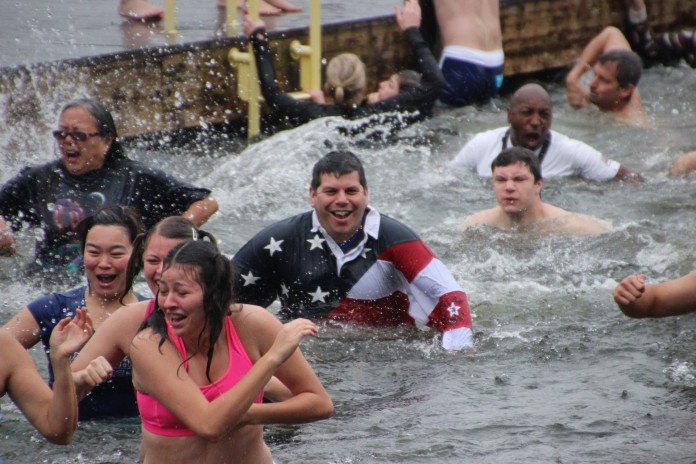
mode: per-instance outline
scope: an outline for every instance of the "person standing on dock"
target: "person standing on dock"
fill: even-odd
[[[236,272],[235,289],[239,301],[265,307],[279,298],[281,305],[280,317],[293,319],[301,317],[361,323],[377,326],[413,325],[417,323],[431,327],[442,333],[442,347],[449,350],[473,347],[472,323],[466,294],[443,263],[409,227],[381,213],[368,204],[368,187],[362,162],[353,152],[335,151],[327,154],[314,165],[309,193],[312,210],[280,221],[259,232],[235,254],[232,261]]]
[[[434,31],[439,31],[439,41],[443,48],[439,63],[445,79],[446,84],[439,98],[441,102],[454,106],[462,106],[478,103],[484,103],[496,95],[503,82],[503,68],[504,62],[503,41],[500,20],[500,11],[499,0],[425,0],[423,4],[424,18],[422,29],[426,37],[431,37],[431,42],[435,42]]]
[[[182,215],[197,225],[203,224],[218,210],[218,204],[210,195],[210,190],[184,183],[165,173],[128,158],[118,136],[112,115],[102,103],[89,99],[77,99],[66,104],[61,111],[58,126],[53,132],[60,158],[42,165],[24,168],[0,188],[0,254],[13,254],[15,241],[12,232],[28,225],[43,229],[43,236],[37,236],[35,268],[45,270],[74,267],[81,268],[81,256],[76,226],[83,219],[103,207],[114,205],[131,206],[137,210],[147,228],[167,216]]]

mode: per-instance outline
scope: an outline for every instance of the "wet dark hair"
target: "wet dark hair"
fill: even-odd
[[[84,219],[77,224],[76,230],[80,239],[82,255],[84,255],[88,233],[95,226],[118,226],[124,228],[127,232],[130,243],[133,245],[137,238],[142,234],[144,227],[140,215],[136,209],[126,206],[115,205],[100,209],[95,214]],[[129,275],[127,267],[126,272],[126,282],[124,291],[119,297],[120,304],[124,304],[123,299],[132,289],[132,281],[133,277]],[[128,262],[132,259],[132,252]]]
[[[139,234],[133,241],[133,250],[127,266],[126,277],[126,287],[124,295],[128,293],[131,289],[135,278],[141,271],[143,267],[143,255],[152,237],[156,235],[170,239],[178,239],[183,241],[194,240],[202,240],[206,238],[213,244],[217,244],[217,241],[213,235],[205,231],[199,229],[189,220],[181,216],[171,216],[161,220],[147,231]]]
[[[206,375],[211,384],[210,371],[215,344],[224,326],[224,318],[229,314],[233,299],[234,272],[230,260],[220,253],[216,245],[207,241],[196,240],[179,243],[168,253],[163,265],[163,271],[175,266],[179,266],[194,280],[201,286],[203,293],[204,326],[199,335],[199,344],[206,329],[209,329]],[[140,330],[149,327],[160,336],[159,347],[168,337],[168,330],[164,314],[159,305],[158,299],[155,299],[154,309],[142,325]],[[189,359],[196,353],[189,353]]]
[[[617,73],[616,78],[618,83],[621,88],[625,88],[630,84],[637,86],[642,74],[642,62],[640,57],[634,52],[626,50],[619,50],[615,49],[602,54],[598,59],[599,63],[603,64],[614,61],[617,65]]]
[[[411,89],[417,87],[421,84],[422,78],[422,74],[415,71],[407,69],[408,70],[403,70],[397,73],[399,81],[399,94],[403,91]]]
[[[118,159],[128,159],[118,137],[117,130],[113,117],[109,110],[101,103],[95,100],[86,98],[81,98],[70,101],[63,106],[60,112],[61,116],[68,109],[77,107],[85,109],[94,119],[100,137],[104,138],[109,137],[113,138],[105,157],[105,164]]]
[[[535,183],[542,180],[541,168],[537,156],[529,149],[521,147],[511,147],[500,152],[500,153],[493,161],[491,165],[491,171],[493,172],[496,167],[502,167],[512,165],[518,163],[522,163],[528,167],[534,178]]]
[[[144,228],[141,218],[136,209],[126,206],[115,205],[100,209],[95,214],[84,219],[77,224],[76,230],[80,239],[82,254],[85,250],[87,235],[92,228],[99,225],[106,226],[118,226],[122,227],[127,231],[130,243],[133,244],[136,239],[142,232]]]
[[[338,176],[354,172],[358,172],[360,184],[366,189],[367,183],[364,168],[359,158],[354,153],[347,151],[332,151],[324,156],[314,165],[312,174],[311,187],[316,191],[321,183],[321,176],[325,174],[332,174]]]

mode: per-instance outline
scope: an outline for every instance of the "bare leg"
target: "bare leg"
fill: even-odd
[[[164,13],[163,9],[152,4],[147,0],[120,0],[118,8],[118,13],[122,16],[128,19],[138,21],[153,21],[161,19]]]

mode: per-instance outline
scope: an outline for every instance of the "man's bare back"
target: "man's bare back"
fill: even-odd
[[[502,36],[499,13],[499,0],[434,0],[438,25],[440,29],[442,46],[455,45],[486,51],[502,50]]]

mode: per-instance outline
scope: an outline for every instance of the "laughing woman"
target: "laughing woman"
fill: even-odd
[[[19,311],[3,326],[27,349],[42,341],[49,361],[49,373],[51,361],[49,341],[53,330],[62,319],[74,316],[76,309],[85,308],[92,319],[95,330],[99,330],[102,323],[124,304],[144,299],[130,290],[126,292],[127,269],[134,239],[141,233],[143,228],[138,214],[129,207],[113,206],[102,210],[80,222],[77,229],[81,239],[87,285],[63,292],[55,292],[34,301]],[[79,403],[79,419],[92,419],[105,417],[134,416],[138,413],[132,386],[130,361],[126,359],[114,369],[111,380],[96,388]],[[54,380],[52,374],[48,382],[52,385]]]
[[[44,237],[36,242],[36,260],[39,269],[60,269],[79,261],[79,242],[76,227],[80,220],[92,215],[101,208],[114,205],[130,206],[136,209],[148,228],[163,218],[173,215],[182,215],[199,226],[217,211],[218,205],[208,190],[185,183],[164,172],[128,158],[118,136],[115,122],[111,114],[103,104],[91,99],[77,99],[66,104],[61,110],[57,128],[53,131],[58,159],[42,165],[24,168],[0,188],[0,256],[14,253],[14,237],[12,233],[27,225],[43,229]]]
[[[259,307],[233,303],[233,273],[230,262],[209,242],[189,241],[177,245],[167,256],[161,276],[156,306],[133,341],[130,354],[133,365],[133,379],[141,415],[143,439],[141,452],[144,463],[201,463],[272,464],[271,452],[263,439],[263,424],[297,424],[327,418],[334,412],[331,400],[298,348],[302,339],[317,332],[316,326],[310,321],[299,319],[283,325],[269,312]],[[291,399],[277,403],[263,404],[261,400],[264,387],[274,374],[294,393]]]

